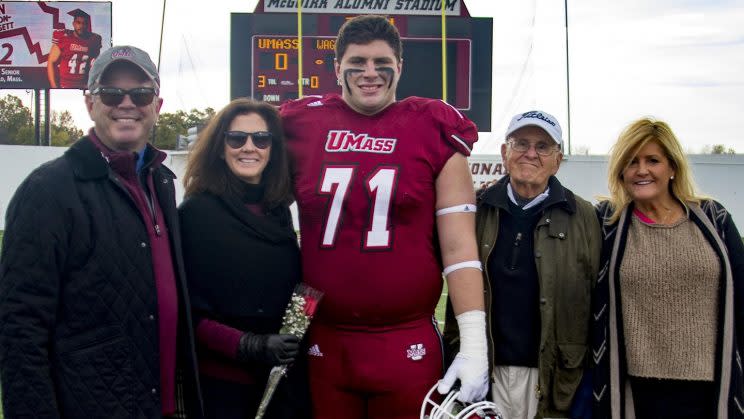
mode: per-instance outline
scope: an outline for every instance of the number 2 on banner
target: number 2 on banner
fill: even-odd
[[[12,60],[10,58],[13,52],[13,45],[8,43],[3,43],[0,47],[1,49],[6,51],[3,55],[2,53],[2,58],[0,58],[0,65],[10,65],[12,64]]]
[[[390,246],[391,233],[389,228],[390,210],[395,187],[398,169],[394,167],[381,167],[370,174],[364,183],[371,200],[371,224],[369,230],[364,232],[364,249],[384,249]],[[355,173],[355,167],[325,167],[321,184],[320,193],[333,195],[328,210],[321,245],[323,248],[334,247],[344,203]]]

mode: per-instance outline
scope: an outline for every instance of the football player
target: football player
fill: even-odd
[[[101,35],[91,32],[91,19],[89,14],[79,9],[75,9],[67,14],[73,16],[73,29],[58,29],[53,31],[52,46],[48,54],[47,69],[48,80],[51,88],[77,88],[84,89],[87,83],[89,70],[93,62],[100,52],[102,45]]]
[[[292,163],[300,219],[304,281],[326,293],[309,336],[310,381],[315,418],[419,418],[421,402],[443,373],[441,338],[433,313],[442,290],[442,273],[446,276],[451,301],[460,321],[461,350],[439,384],[439,393],[446,394],[457,379],[461,382],[460,398],[465,401],[482,400],[488,389],[483,282],[474,233],[474,192],[466,158],[478,136],[475,124],[444,101],[414,97],[396,101],[396,90],[403,68],[401,39],[397,30],[385,17],[368,15],[352,18],[341,27],[336,42],[335,70],[343,94],[307,97],[285,103],[281,106]]]

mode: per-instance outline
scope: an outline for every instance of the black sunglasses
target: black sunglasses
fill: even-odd
[[[158,94],[155,88],[147,87],[140,87],[126,90],[124,89],[113,87],[99,87],[91,91],[91,94],[98,95],[103,103],[107,106],[119,106],[123,101],[125,96],[128,95],[135,106],[143,106],[150,105]]]
[[[237,149],[241,148],[246,142],[248,137],[251,137],[255,147],[259,149],[266,149],[271,145],[273,138],[273,133],[266,131],[259,131],[251,133],[240,131],[225,131],[224,136],[225,142],[230,148]]]

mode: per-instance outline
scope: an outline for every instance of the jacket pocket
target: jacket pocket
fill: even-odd
[[[133,383],[134,376],[132,362],[130,358],[131,349],[128,341],[117,328],[109,328],[77,336],[58,344],[54,370],[60,408],[63,417],[87,417],[128,418],[132,416],[134,408]]]
[[[583,372],[584,360],[587,349],[586,345],[572,344],[558,344],[558,357],[556,364],[552,394],[554,404],[557,410],[562,411],[568,411],[571,405],[572,400],[581,380]]]

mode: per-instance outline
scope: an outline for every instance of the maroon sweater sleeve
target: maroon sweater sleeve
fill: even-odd
[[[202,346],[210,350],[218,353],[231,359],[236,359],[240,339],[244,332],[210,319],[203,319],[199,321],[196,330],[196,338],[198,343]]]

